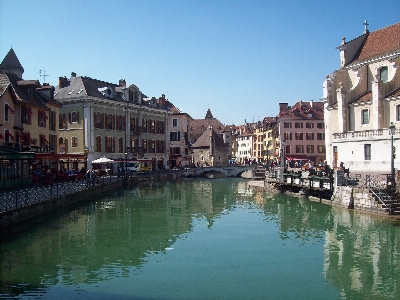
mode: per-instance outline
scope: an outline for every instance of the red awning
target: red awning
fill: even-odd
[[[45,119],[49,119],[48,118],[45,112],[44,111],[40,111],[40,112]]]
[[[310,157],[303,155],[288,155],[284,157],[286,158],[284,159],[289,160],[310,160]]]
[[[14,114],[14,111],[8,104],[6,105],[8,109],[9,109],[12,114]]]
[[[8,131],[6,131],[6,135],[9,136],[13,141],[15,139],[13,135],[10,135],[12,134]]]
[[[4,138],[2,134],[0,132],[0,139],[3,139]]]
[[[46,142],[48,145],[49,143],[44,135],[40,137],[42,138],[42,140]]]
[[[32,138],[31,140],[30,133],[24,133],[24,135],[28,138],[30,143],[34,143],[34,141]]]
[[[16,130],[16,135],[20,138],[22,139],[23,137],[18,130],[17,132]]]

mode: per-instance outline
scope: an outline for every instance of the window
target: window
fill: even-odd
[[[291,153],[291,149],[290,145],[286,145],[285,148],[285,152],[286,154],[290,154]]]
[[[314,140],[314,133],[306,133],[306,140]]]
[[[70,118],[70,123],[78,123],[79,121],[79,113],[75,111],[71,113]]]
[[[9,112],[8,107],[9,107],[8,103],[5,103],[4,108],[4,120],[5,122],[9,122]]]
[[[172,123],[173,127],[177,127],[178,125],[178,119],[175,119],[175,117],[172,121],[173,125]]]
[[[77,147],[78,145],[78,138],[75,136],[74,135],[71,139],[71,147]]]
[[[121,137],[118,139],[118,153],[122,153],[124,152],[123,149],[124,149],[123,144],[124,139]]]
[[[31,122],[31,114],[32,116],[31,108],[24,106],[23,106],[21,110],[22,123],[27,124],[31,124],[32,120]]]
[[[144,139],[142,141],[142,148],[144,153],[147,153],[147,141],[148,140]]]
[[[314,128],[314,123],[306,123],[306,128]]]
[[[400,105],[397,105],[396,107],[397,117],[396,121],[400,121]]]
[[[303,149],[303,145],[296,145],[296,153],[300,154],[298,153],[304,153]]]
[[[46,119],[48,119],[48,117],[47,117],[45,112],[40,110],[38,112],[38,126],[41,127],[46,127]]]
[[[295,138],[297,140],[303,140],[303,133],[298,133],[297,131]]]
[[[51,131],[55,131],[56,129],[56,112],[54,111],[50,111],[49,114],[50,117],[49,122],[49,128]]]
[[[325,153],[325,145],[318,145],[318,153]]]
[[[362,109],[361,112],[361,123],[362,125],[369,124],[369,110],[367,109]]]
[[[180,133],[179,131],[177,132],[170,132],[170,141],[180,141]]]
[[[314,145],[307,145],[307,153],[314,153]]]
[[[284,122],[284,128],[291,128],[291,122]]]
[[[96,139],[96,152],[102,152],[102,140],[101,136],[97,136]]]
[[[388,81],[388,67],[382,67],[379,72],[379,75],[380,81],[384,83]]]
[[[367,160],[371,160],[371,144],[365,144],[364,147],[364,159]]]
[[[181,151],[180,147],[171,147],[171,154],[174,155],[179,155]]]
[[[292,140],[292,133],[290,133],[286,132],[285,134],[284,132],[284,136],[285,140]]]
[[[317,140],[325,140],[325,133],[317,133]]]
[[[107,129],[108,129],[112,130],[113,128],[113,115],[109,114],[107,116]]]
[[[303,123],[299,122],[295,122],[295,128],[303,128]]]
[[[113,137],[106,137],[106,147],[105,152],[112,153],[114,152],[115,140]]]
[[[320,129],[324,129],[324,123],[317,123],[317,128]]]
[[[94,116],[94,127],[97,129],[102,129],[102,117],[101,113],[97,112],[97,114],[95,111]]]

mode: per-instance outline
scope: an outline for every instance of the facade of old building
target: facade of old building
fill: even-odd
[[[300,101],[291,107],[286,103],[279,103],[280,107],[278,119],[279,136],[280,158],[284,156],[286,160],[295,161],[311,161],[317,164],[324,162],[326,158],[325,153],[325,127],[324,120],[323,103],[319,102],[316,103],[312,101]]]
[[[58,146],[57,142],[58,132],[58,114],[62,104],[54,99],[54,88],[45,82],[42,86],[38,80],[25,80],[21,78],[24,71],[13,49],[11,49],[6,56],[0,66],[0,113],[3,118],[1,121],[2,125],[0,131],[0,145],[13,150],[18,151],[54,154],[58,152]]]
[[[188,138],[189,130],[189,124],[193,119],[189,114],[180,112],[176,110],[176,112],[172,112],[170,116],[169,129],[169,133],[170,153],[168,165],[170,168],[179,167],[186,167],[192,165],[192,154],[191,145]]]
[[[270,162],[271,160],[275,160],[279,158],[279,153],[277,145],[278,133],[278,125],[277,127],[278,122],[276,117],[265,117],[263,120],[264,137],[264,141],[263,144],[265,149],[264,152],[264,162]]]
[[[231,158],[231,147],[229,143],[225,143],[221,134],[217,133],[210,125],[197,140],[192,146],[193,152],[193,160],[195,165],[201,167],[211,166],[214,167],[227,166],[229,161]]]
[[[169,158],[169,123],[172,104],[164,97],[147,99],[136,85],[127,86],[125,80],[121,79],[118,85],[82,76],[78,76],[73,72],[71,78],[59,77],[59,84],[56,88],[55,99],[63,103],[63,107],[60,111],[60,136],[59,141],[60,153],[68,153],[72,154],[87,153],[89,165],[94,160],[103,156],[121,162],[134,159],[147,159],[151,165],[151,169],[155,170],[163,168]]]
[[[366,21],[363,34],[348,42],[343,37],[341,45],[336,48],[340,51],[340,68],[327,76],[323,86],[323,99],[325,112],[327,161],[334,167],[338,167],[342,161],[350,170],[367,171],[371,170],[386,172],[391,172],[391,142],[393,137],[395,147],[398,146],[400,119],[400,73],[398,69],[400,62],[400,22],[373,32],[369,31]],[[389,127],[392,123],[397,128],[394,135],[390,135]],[[395,158],[394,165],[399,168],[399,160]]]

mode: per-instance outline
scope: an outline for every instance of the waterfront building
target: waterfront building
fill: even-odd
[[[223,138],[221,134],[217,133],[210,125],[206,131],[202,134],[192,146],[193,152],[193,160],[196,166],[200,166],[202,167],[209,166],[216,167],[227,166],[229,161],[231,158],[231,146],[229,143],[225,143]]]
[[[62,104],[54,98],[54,87],[46,83],[40,84],[39,80],[25,80],[21,78],[24,71],[13,49],[10,50],[0,65],[0,114],[3,116],[0,134],[0,145],[13,151],[44,153],[57,153],[58,149],[57,143],[58,131],[57,121],[59,112]]]
[[[252,157],[252,133],[245,133],[237,135],[236,139],[237,143],[237,152],[236,161],[241,164],[243,164],[249,161]]]
[[[281,152],[280,157],[285,156],[286,160],[303,162],[307,161],[311,161],[317,164],[325,162],[325,137],[323,103],[311,101],[300,101],[291,107],[286,103],[279,103],[278,125],[279,133],[279,145]]]
[[[193,119],[189,114],[181,112],[176,108],[174,107],[170,116],[169,129],[170,136],[169,139],[170,147],[169,164],[168,162],[169,168],[190,166],[192,163],[192,151],[188,136],[189,132],[189,124]]]
[[[197,141],[204,132],[208,130],[210,126],[212,127],[215,132],[219,135],[221,135],[225,127],[217,118],[214,118],[210,109],[207,110],[207,111],[204,119],[194,119],[190,121],[189,128],[189,142],[193,144]]]
[[[277,127],[278,122],[276,117],[266,117],[263,119],[264,137],[263,145],[264,147],[264,161],[267,162],[277,159],[279,156],[279,148],[277,147],[278,135],[278,125]]]
[[[88,153],[89,168],[92,161],[103,156],[121,162],[134,159],[147,159],[151,161],[151,170],[162,169],[168,159],[169,147],[169,139],[168,124],[170,117],[172,105],[163,95],[159,98],[147,98],[135,84],[127,85],[124,79],[119,80],[118,85],[84,76],[78,76],[72,71],[71,78],[59,77],[59,83],[55,91],[55,99],[63,103],[63,107],[60,111],[60,136],[59,141],[60,153],[79,154]]]
[[[265,154],[264,137],[264,135],[265,131],[262,123],[261,122],[257,122],[253,131],[252,142],[252,157],[258,162],[263,162]]]
[[[368,31],[368,24],[365,20],[363,34],[349,41],[343,38],[340,46],[336,47],[340,53],[340,68],[326,77],[323,87],[323,98],[325,115],[327,160],[335,168],[342,162],[353,171],[374,171],[391,172],[391,139],[394,138],[395,149],[398,145],[400,122],[400,73],[398,69],[400,62],[400,22],[373,32]],[[392,122],[397,127],[394,137],[390,135],[389,126]],[[400,167],[399,160],[397,157],[394,161],[395,167]]]

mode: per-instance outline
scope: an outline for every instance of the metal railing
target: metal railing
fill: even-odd
[[[24,187],[24,188],[0,193],[0,215],[18,209],[60,197],[65,196],[94,187],[104,186],[114,182],[123,180],[123,177],[112,176],[82,179],[78,181],[58,182],[45,186],[41,185],[28,187]]]

